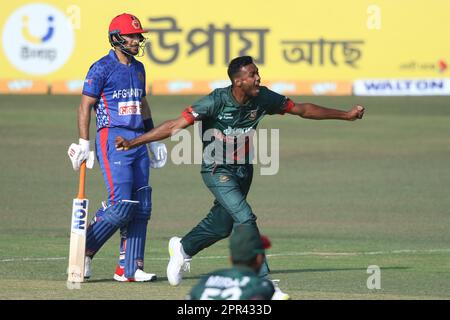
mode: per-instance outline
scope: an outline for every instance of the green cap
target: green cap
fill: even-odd
[[[255,225],[237,225],[234,229],[230,237],[230,246],[231,256],[233,261],[248,261],[256,257],[257,254],[265,252],[265,249],[270,247],[270,242],[267,237],[262,237]]]

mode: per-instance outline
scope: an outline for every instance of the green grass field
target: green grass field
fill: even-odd
[[[311,102],[345,109],[352,104],[361,103],[367,107],[365,119],[357,122],[303,120],[292,116],[265,117],[260,128],[280,128],[280,172],[273,176],[255,175],[249,201],[256,213],[261,231],[271,238],[273,246],[268,252],[273,277],[281,280],[280,287],[296,299],[450,299],[450,98],[442,97],[363,98],[349,97],[308,97]],[[94,259],[92,280],[81,285],[81,290],[69,290],[66,286],[66,275],[71,207],[77,191],[77,174],[73,171],[66,153],[69,144],[77,140],[76,110],[79,102],[79,97],[31,96],[0,96],[1,173],[0,212],[0,299],[183,299],[193,284],[205,273],[229,265],[226,239],[203,251],[192,260],[191,271],[179,287],[170,287],[165,277],[168,239],[174,235],[183,236],[207,213],[213,199],[201,180],[198,165],[168,165],[162,169],[152,171],[153,199],[153,212],[149,227],[145,265],[147,270],[158,274],[159,280],[153,283],[116,283],[111,279],[118,256],[119,236],[113,236]],[[182,109],[194,101],[195,97],[150,97],[156,123],[178,115]],[[97,164],[87,175],[87,194],[90,201],[90,212],[94,213],[106,195],[100,170]],[[381,267],[381,290],[369,290],[366,285],[370,264]]]

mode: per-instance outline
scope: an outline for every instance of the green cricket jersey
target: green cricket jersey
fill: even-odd
[[[192,124],[196,121],[202,121],[202,135],[204,155],[203,158],[203,169],[212,169],[218,162],[222,161],[226,164],[245,164],[250,162],[249,154],[251,153],[252,144],[249,138],[254,132],[258,124],[265,115],[283,114],[293,107],[294,103],[286,97],[270,90],[266,87],[260,87],[260,91],[258,95],[250,100],[244,105],[240,105],[232,95],[231,86],[223,88],[217,89],[196,102],[191,106],[184,110],[182,114],[188,122]]]
[[[227,269],[219,270],[209,274],[201,279],[200,281],[191,291],[188,298],[192,300],[251,300],[255,299],[262,300],[270,300],[274,293],[274,287],[271,281],[257,276],[255,272],[249,268],[240,266]]]

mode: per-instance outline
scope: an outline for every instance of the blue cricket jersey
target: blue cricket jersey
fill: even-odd
[[[98,99],[94,109],[96,113],[97,125],[97,131],[106,127],[111,128],[115,127],[136,130],[143,130],[144,128],[141,112],[141,100],[146,94],[145,84],[146,84],[145,70],[143,64],[132,57],[130,65],[125,65],[119,61],[114,51],[110,50],[109,54],[100,59],[91,66],[84,82],[83,93],[84,94]]]

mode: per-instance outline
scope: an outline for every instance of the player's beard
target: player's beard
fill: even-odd
[[[260,89],[260,85],[258,84],[257,86],[256,84],[254,85],[250,88],[249,93],[248,95],[252,97],[255,97],[259,95]]]
[[[120,45],[119,50],[125,54],[129,56],[140,57],[144,56],[145,41],[146,40],[142,41],[141,41],[138,46],[130,46]],[[138,49],[136,53],[135,53],[129,49],[134,47],[137,47]]]

